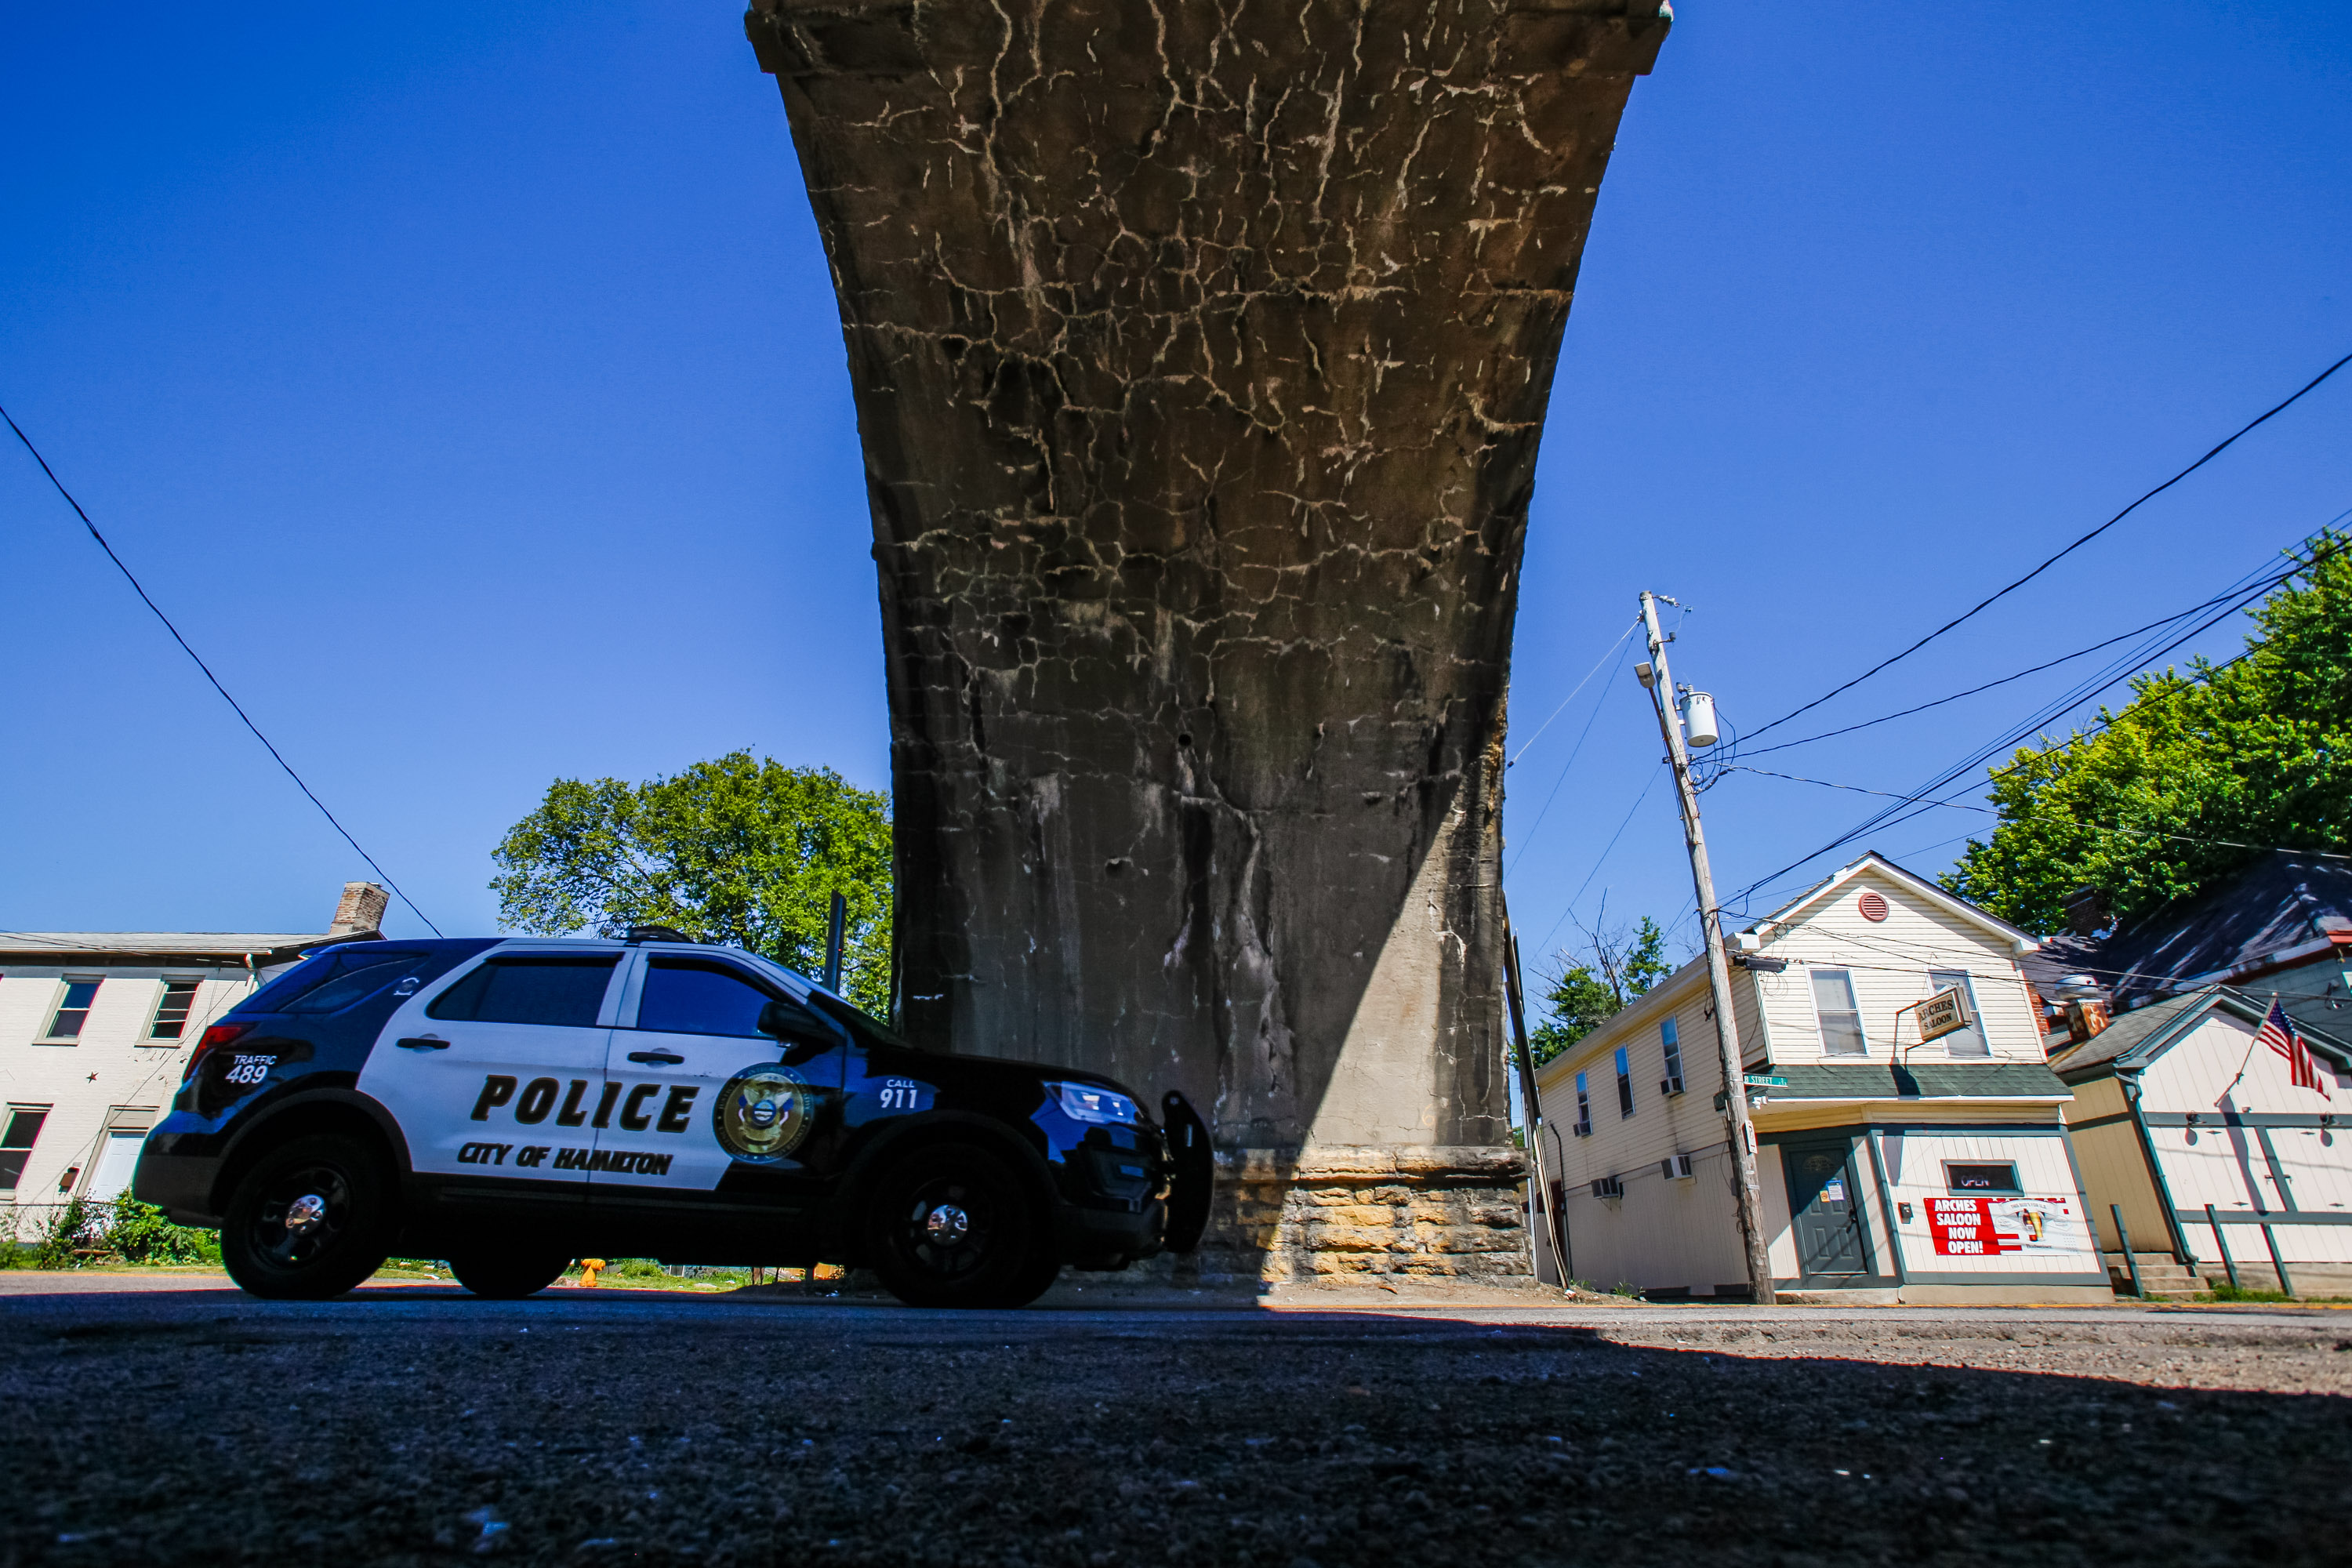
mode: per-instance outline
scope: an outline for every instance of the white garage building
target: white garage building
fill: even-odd
[[[330,930],[319,932],[0,932],[0,1233],[29,1237],[43,1213],[71,1199],[110,1200],[127,1189],[143,1138],[176,1093],[188,1052],[205,1029],[277,971],[320,945],[373,937],[380,926],[387,894],[374,883],[348,883]]]

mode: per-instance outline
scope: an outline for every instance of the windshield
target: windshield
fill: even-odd
[[[838,1022],[862,1043],[874,1043],[903,1049],[919,1049],[886,1026],[853,1005],[820,990],[811,989],[807,999],[810,1004]]]

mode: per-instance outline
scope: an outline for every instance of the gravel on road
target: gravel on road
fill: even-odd
[[[333,1304],[280,1305],[203,1288],[0,1294],[0,1411],[13,1441],[0,1563],[474,1563],[1263,1565],[1609,1563],[2317,1563],[2352,1561],[2352,1321],[2341,1314],[1628,1310],[1145,1304],[959,1315],[780,1296],[692,1297],[600,1289],[497,1304],[432,1288],[372,1287]]]

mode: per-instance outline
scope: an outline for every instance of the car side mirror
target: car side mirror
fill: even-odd
[[[834,1047],[828,1032],[803,1006],[787,1000],[772,998],[763,1006],[755,1026],[759,1032],[775,1037],[782,1051],[782,1065],[794,1068],[820,1057]]]

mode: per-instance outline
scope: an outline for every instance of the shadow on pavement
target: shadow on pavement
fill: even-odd
[[[0,1298],[0,1397],[15,1440],[0,1563],[459,1563],[484,1552],[521,1563],[1187,1564],[1652,1563],[2342,1563],[2352,1407],[2340,1390],[2351,1363],[2332,1323],[1838,1321],[1714,1324],[1740,1342],[1628,1345],[1626,1333],[1696,1333],[1694,1320],[1663,1313],[1637,1327],[1486,1321],[1407,1311],[919,1313],[875,1303],[782,1310],[708,1296],[598,1289],[500,1304],[436,1286],[390,1286],[320,1305],[265,1303],[208,1289]]]

